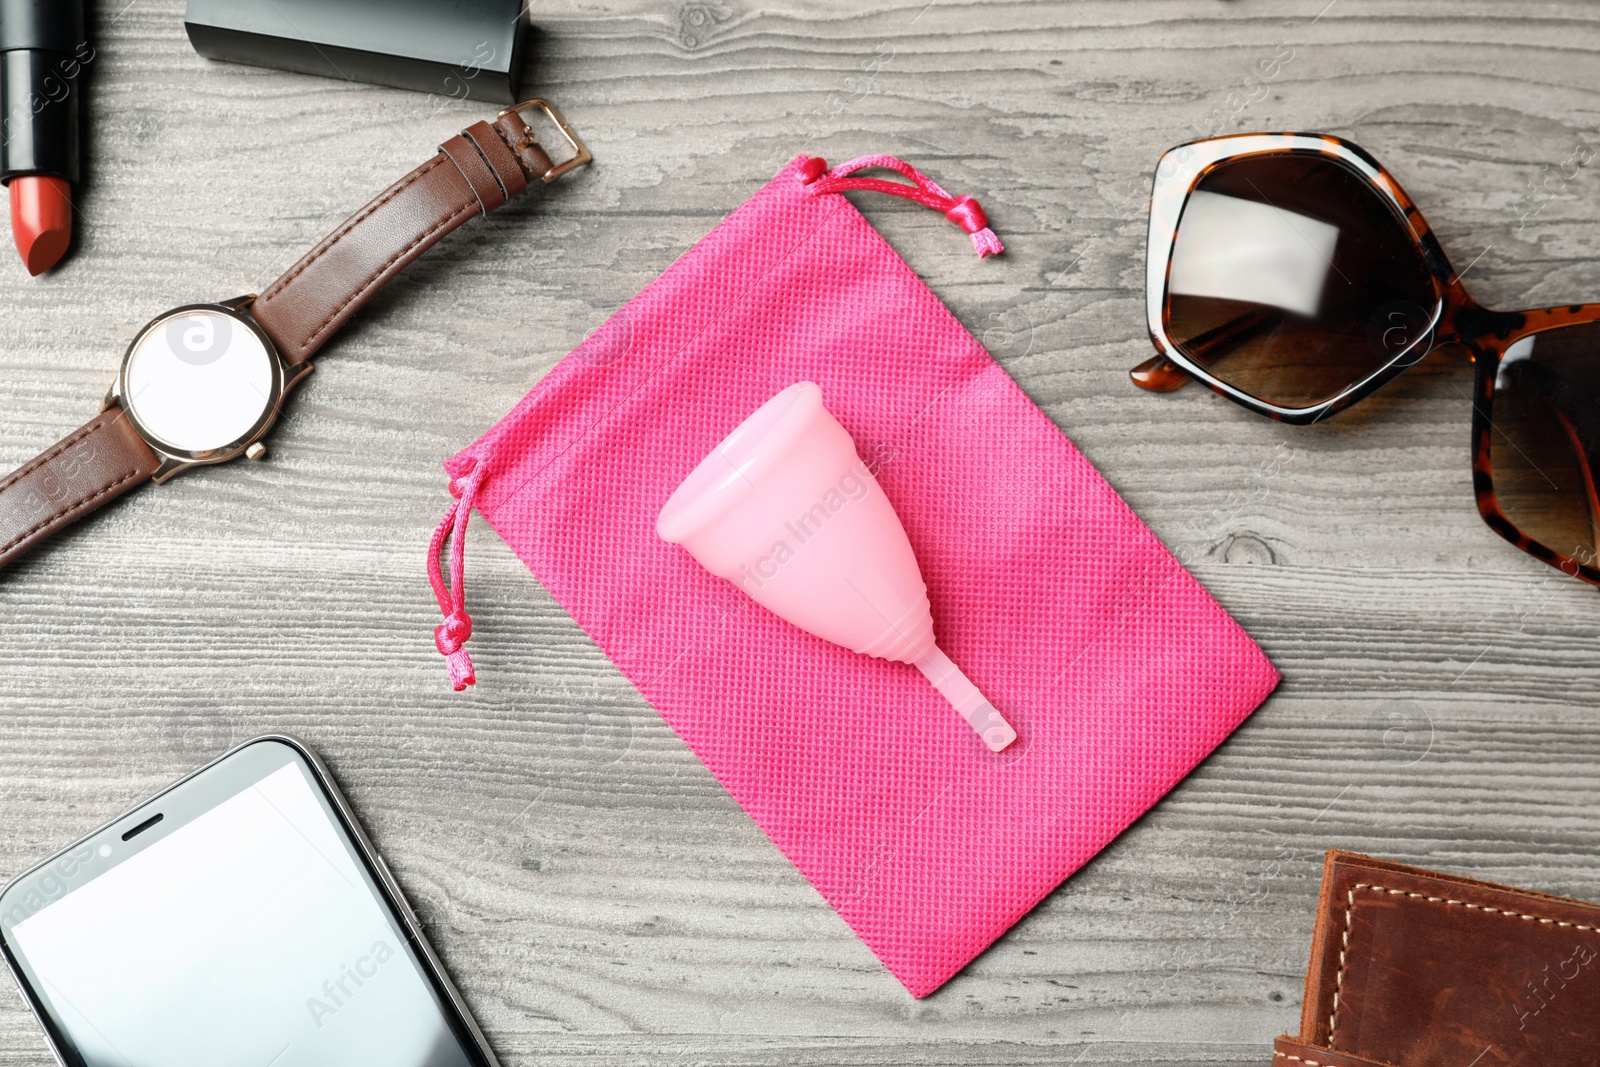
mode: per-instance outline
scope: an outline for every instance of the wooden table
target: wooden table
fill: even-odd
[[[1333,844],[1585,899],[1600,898],[1599,596],[1502,543],[1474,514],[1468,464],[1470,367],[1444,351],[1352,412],[1310,430],[1274,425],[1195,387],[1164,398],[1133,390],[1125,372],[1150,352],[1142,317],[1145,213],[1154,160],[1171,144],[1220,131],[1312,129],[1350,136],[1387,163],[1418,201],[1472,289],[1493,306],[1600,300],[1600,174],[1557,177],[1582,140],[1600,148],[1600,12],[1584,2],[1337,0],[782,3],[555,2],[535,13],[543,32],[527,83],[559,102],[595,150],[593,168],[452,237],[381,296],[327,351],[260,462],[212,468],[130,496],[0,576],[0,872],[8,877],[229,746],[266,730],[299,734],[329,759],[506,1064],[1265,1064],[1272,1035],[1295,1027],[1322,852]],[[553,364],[796,153],[830,158],[894,151],[984,203],[1009,252],[981,263],[933,212],[879,198],[862,204],[892,243],[1266,650],[1285,675],[1277,694],[1193,776],[942,991],[918,1003],[905,993],[498,540],[478,526],[468,540],[479,687],[453,695],[429,634],[437,619],[422,569],[427,537],[447,501],[438,462],[501,416]],[[37,281],[0,255],[0,467],[9,470],[89,418],[134,330],[166,307],[257,290],[360,204],[488,107],[382,88],[204,62],[186,43],[179,0],[114,0],[101,5],[79,248],[64,268]],[[36,1025],[12,998],[0,1002],[0,1065],[47,1062]]]

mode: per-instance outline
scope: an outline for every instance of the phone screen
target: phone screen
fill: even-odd
[[[58,1041],[91,1067],[311,1067],[365,1063],[380,1067],[478,1067],[486,1061],[457,1038],[436,987],[302,759],[292,747],[278,742],[256,742],[187,781],[13,886],[2,903],[0,926],[18,969],[25,974]],[[161,817],[123,840],[123,836],[157,813]]]

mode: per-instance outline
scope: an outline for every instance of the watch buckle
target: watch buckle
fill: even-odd
[[[522,111],[537,110],[543,113],[557,129],[574,153],[572,157],[546,170],[541,178],[547,183],[578,167],[586,165],[592,161],[592,155],[577,134],[568,124],[558,109],[546,100],[535,98],[523,101],[501,111],[496,116],[497,121],[515,113],[520,119]],[[531,126],[529,132],[532,137]]]

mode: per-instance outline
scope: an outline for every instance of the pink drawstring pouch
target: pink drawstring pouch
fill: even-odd
[[[952,196],[899,160],[872,156],[837,168],[800,156],[553,369],[502,421],[445,464],[455,502],[433,538],[428,568],[446,620],[434,634],[458,690],[473,681],[462,579],[464,526],[476,509],[791,861],[915,997],[937,989],[1172,788],[1257,707],[1280,677],[1254,642],[1204,590],[841,193],[864,188],[906,197],[946,213],[986,256],[1002,249],[974,200]],[[993,754],[912,666],[856,655],[780,620],[655,533],[656,516],[676,487],[725,435],[782,388],[814,380],[896,509],[922,566],[940,644],[1019,731],[1019,741]],[[854,176],[863,167],[893,167],[913,184]]]

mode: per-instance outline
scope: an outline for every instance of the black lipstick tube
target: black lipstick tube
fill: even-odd
[[[77,183],[81,176],[78,79],[84,65],[94,58],[86,37],[84,0],[0,0],[0,136],[0,183],[21,175],[44,175]]]

